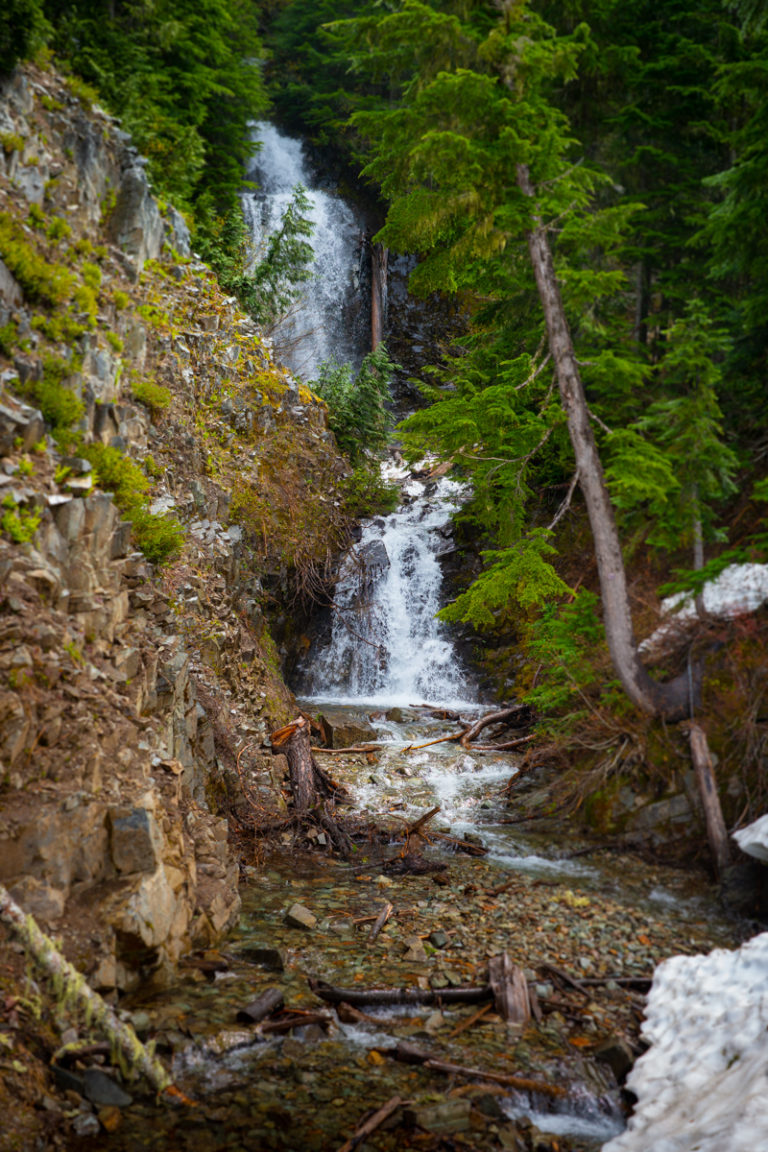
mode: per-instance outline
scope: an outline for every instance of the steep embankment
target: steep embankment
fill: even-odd
[[[333,489],[344,472],[322,404],[275,364],[252,322],[220,291],[210,270],[192,255],[185,222],[150,194],[142,160],[111,118],[82,102],[58,74],[30,68],[16,74],[0,97],[0,777],[0,880],[63,944],[64,950],[101,991],[128,989],[142,979],[167,980],[184,951],[213,942],[238,913],[237,866],[214,801],[228,790],[240,746],[258,747],[265,733],[287,719],[292,707],[263,614],[266,581],[289,590],[294,573],[322,563],[344,534],[344,516]]]

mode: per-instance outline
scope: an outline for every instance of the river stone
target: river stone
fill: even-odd
[[[374,742],[377,734],[371,724],[361,718],[348,715],[338,715],[332,718],[324,717],[326,736],[329,741],[329,746],[335,749],[352,747],[358,744]]]
[[[132,1097],[125,1092],[108,1074],[97,1068],[88,1068],[83,1072],[84,1095],[90,1102],[100,1107],[116,1107],[121,1108],[128,1107],[132,1102]]]
[[[404,942],[407,947],[407,950],[402,958],[406,962],[425,963],[428,958],[422,941],[419,936],[410,936]]]
[[[289,926],[297,928],[303,928],[307,930],[313,930],[317,924],[317,917],[308,909],[300,904],[296,903],[285,913],[285,921]]]
[[[418,1126],[432,1132],[460,1132],[468,1130],[470,1125],[471,1100],[459,1098],[446,1100],[436,1104],[426,1104],[405,1109],[404,1118],[409,1125]]]

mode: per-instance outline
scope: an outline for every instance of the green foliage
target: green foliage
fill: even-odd
[[[0,518],[0,527],[13,542],[20,544],[29,542],[34,536],[40,524],[40,512],[36,510],[28,510],[20,506],[7,506],[4,500],[5,510]]]
[[[28,58],[42,45],[48,30],[43,14],[43,0],[4,0],[0,12],[0,74],[7,74],[11,72],[18,61]]]
[[[31,302],[55,306],[63,303],[71,297],[76,284],[76,278],[64,265],[46,261],[27,240],[21,224],[7,213],[0,213],[0,255],[12,274],[18,282]]]
[[[582,589],[566,604],[547,604],[528,631],[526,639],[526,663],[529,670],[529,683],[524,685],[523,699],[544,715],[571,706],[600,675],[600,657],[606,655],[604,630],[598,615],[599,599],[595,593]]]
[[[253,253],[241,211],[231,213],[215,238],[202,245],[202,255],[210,260],[218,275],[223,288],[236,294],[242,306],[261,324],[267,328],[274,326],[300,298],[303,284],[310,279],[314,253],[308,238],[312,235],[312,224],[309,215],[312,205],[303,187],[297,185],[278,227],[267,239],[262,250]]]
[[[216,218],[226,216],[236,206],[245,161],[252,152],[249,124],[266,106],[261,70],[256,63],[262,54],[256,30],[259,13],[255,0],[158,0],[150,5],[141,0],[129,0],[97,10],[89,0],[44,0],[45,11],[53,27],[52,46],[67,61],[80,79],[70,78],[76,94],[87,101],[97,97],[117,114],[143,154],[147,156],[152,183],[162,196],[195,212],[199,232],[205,234]]]
[[[18,340],[18,334],[16,325],[13,320],[9,320],[5,325],[0,326],[0,354],[10,358]]]
[[[72,430],[82,417],[84,412],[83,402],[63,382],[75,369],[75,365],[52,355],[46,355],[43,359],[43,374],[40,380],[28,379],[24,385],[18,387],[19,391],[39,408],[55,440],[64,446],[72,439]]]
[[[470,588],[439,613],[440,618],[448,622],[468,623],[481,630],[493,630],[508,626],[517,618],[519,608],[527,611],[545,605],[549,601],[567,594],[571,591],[545,557],[555,555],[555,550],[548,540],[550,533],[539,529],[507,549],[485,551],[486,569]]]
[[[23,137],[16,133],[6,133],[0,134],[0,143],[6,155],[10,155],[14,152],[23,152],[25,142]]]
[[[384,345],[380,345],[366,356],[356,377],[351,366],[334,360],[327,361],[320,365],[320,377],[309,385],[328,404],[330,425],[340,448],[355,463],[363,459],[366,454],[379,452],[386,444],[391,426],[391,417],[386,405],[390,397],[391,377],[397,366],[391,361]]]
[[[95,443],[79,447],[80,455],[89,460],[93,466],[96,482],[105,489],[114,493],[116,505],[131,523],[136,544],[153,563],[164,564],[176,556],[183,546],[185,536],[183,527],[176,518],[169,514],[155,514],[149,511],[147,498],[151,484],[142,468],[116,447]]]
[[[49,222],[46,228],[46,235],[49,241],[56,243],[60,240],[69,238],[72,233],[71,225],[63,217],[53,217]]]
[[[113,289],[112,295],[112,299],[116,309],[119,311],[127,308],[130,302],[130,298],[128,294],[119,289]]]
[[[341,498],[344,502],[345,513],[352,518],[358,519],[390,513],[397,507],[399,499],[399,488],[397,484],[384,479],[378,466],[364,461],[355,468],[352,473],[339,484],[338,491]]]
[[[158,413],[167,409],[172,401],[172,394],[168,389],[149,379],[136,379],[131,384],[131,391],[134,398],[147,406],[154,413]]]

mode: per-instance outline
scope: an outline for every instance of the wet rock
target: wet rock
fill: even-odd
[[[336,749],[352,747],[358,744],[374,742],[376,738],[376,732],[372,725],[359,717],[338,715],[331,718],[323,717],[324,726],[326,731],[326,738],[329,742],[329,747]]]
[[[471,1101],[460,1098],[446,1100],[433,1104],[425,1104],[409,1107],[404,1110],[404,1118],[407,1124],[420,1127],[432,1133],[454,1133],[469,1130],[470,1124]]]
[[[419,936],[411,936],[404,941],[407,950],[402,958],[404,962],[426,963],[428,959],[422,940]]]
[[[634,1063],[634,1055],[628,1043],[620,1037],[613,1036],[599,1044],[593,1051],[594,1057],[611,1068],[618,1084],[623,1084]]]
[[[290,927],[301,928],[312,931],[317,926],[317,917],[308,909],[300,904],[296,903],[285,913],[285,921]]]
[[[270,971],[282,972],[285,966],[283,954],[279,949],[267,946],[261,947],[247,947],[238,953],[247,962],[261,966]]]
[[[81,1113],[72,1120],[72,1128],[75,1134],[79,1137],[97,1136],[100,1131],[100,1126],[97,1117],[91,1113]]]
[[[446,933],[441,929],[437,929],[429,934],[429,941],[433,947],[440,949],[444,948],[448,941]]]
[[[100,1107],[111,1107],[124,1108],[129,1106],[132,1102],[132,1097],[125,1092],[107,1073],[97,1068],[87,1068],[83,1074],[84,1095],[92,1103]]]

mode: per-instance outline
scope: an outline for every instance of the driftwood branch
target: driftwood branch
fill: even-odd
[[[370,1116],[363,1123],[359,1124],[352,1136],[339,1150],[339,1152],[353,1152],[365,1138],[371,1135],[400,1107],[405,1103],[400,1096],[396,1095]]]
[[[401,1043],[388,1053],[401,1062],[419,1064],[428,1069],[456,1075],[479,1079],[512,1087],[520,1090],[538,1093],[554,1097],[566,1095],[566,1089],[540,1081],[514,1075],[498,1073],[466,1067],[433,1059],[430,1055],[406,1043]]]

